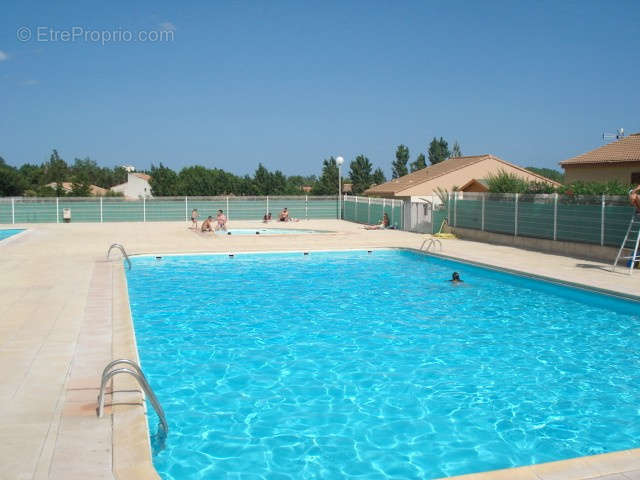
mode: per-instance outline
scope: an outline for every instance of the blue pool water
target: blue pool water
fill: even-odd
[[[164,479],[395,479],[432,478],[516,466],[637,447],[640,442],[640,317],[637,303],[546,283],[405,251],[384,250],[372,252],[345,252],[220,256],[133,257],[133,269],[127,273],[131,304],[142,365],[166,412],[171,430],[163,450],[154,443],[154,464]],[[466,283],[455,286],[446,281],[455,269]],[[150,413],[150,431],[157,431],[157,419]]]
[[[21,232],[25,230],[23,229],[0,229],[0,241],[1,241],[12,236]]]
[[[231,234],[232,235],[261,235],[294,234],[307,234],[320,233],[317,231],[312,230],[296,229],[274,228],[270,229],[260,228],[255,229],[230,229],[227,231],[216,231],[216,234],[223,235]]]

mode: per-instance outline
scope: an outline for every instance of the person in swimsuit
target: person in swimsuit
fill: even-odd
[[[213,218],[212,216],[208,216],[206,220],[202,222],[201,231],[204,232],[213,232],[213,226],[212,224]]]
[[[451,282],[454,284],[463,283],[463,281],[460,277],[459,273],[457,272],[453,272],[452,277],[449,281],[450,282]]]
[[[272,216],[271,212],[269,212],[263,216],[263,223],[267,223],[272,220]]]
[[[198,226],[198,220],[199,214],[197,209],[193,209],[191,214],[192,228],[195,230],[197,230]]]
[[[279,217],[279,221],[285,222],[289,220],[289,213],[287,208],[285,207],[280,213]]]
[[[216,230],[222,230],[226,231],[227,229],[226,225],[227,221],[227,217],[224,215],[223,210],[218,210],[217,217],[217,225]]]
[[[629,191],[629,200],[631,204],[636,210],[636,214],[640,214],[640,185],[637,186],[637,187]]]
[[[368,225],[364,226],[364,229],[368,230],[372,230],[385,229],[389,228],[390,224],[389,218],[387,213],[384,213],[381,223],[377,225]]]

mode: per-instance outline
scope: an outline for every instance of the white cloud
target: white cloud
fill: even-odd
[[[175,25],[168,21],[164,21],[166,22],[161,22],[159,25],[162,30],[166,31],[170,31],[174,32],[177,30],[176,29]]]
[[[0,51],[0,61],[4,61],[8,59],[9,57],[7,53],[1,50]]]

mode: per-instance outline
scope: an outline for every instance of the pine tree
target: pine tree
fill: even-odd
[[[426,159],[424,154],[420,153],[414,162],[411,163],[410,168],[411,166],[411,171],[412,173],[419,170],[426,168]]]
[[[393,179],[401,177],[408,174],[407,164],[409,160],[409,148],[402,144],[397,147],[395,155],[396,159],[392,164],[392,177]]]

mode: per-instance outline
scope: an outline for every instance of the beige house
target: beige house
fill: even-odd
[[[150,183],[149,182],[151,178],[149,175],[142,173],[128,173],[127,182],[111,187],[111,191],[122,193],[126,199],[133,199],[152,198]]]
[[[436,195],[437,188],[450,191],[466,186],[471,189],[466,191],[482,191],[482,180],[493,174],[503,171],[514,174],[528,181],[544,182],[556,186],[561,185],[556,182],[505,161],[495,156],[487,154],[483,155],[452,158],[385,183],[370,188],[364,192],[365,195],[390,198],[405,198]]]
[[[92,184],[90,187],[90,191],[91,195],[96,196],[104,196],[108,190],[106,189]],[[72,182],[62,182],[61,185],[63,191],[67,194],[71,193],[73,189],[73,185]],[[57,182],[51,182],[45,186],[47,186],[53,189],[57,188]]]
[[[624,184],[640,184],[640,133],[635,133],[593,150],[564,161],[560,162],[565,172],[566,183],[577,181],[592,181],[603,182],[616,180]]]

